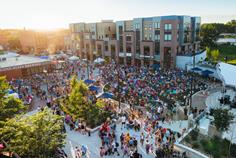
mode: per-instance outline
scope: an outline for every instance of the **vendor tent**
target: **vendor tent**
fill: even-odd
[[[73,56],[68,59],[71,61],[76,61],[80,59],[80,58],[76,56]]]
[[[9,96],[13,96],[15,98],[19,98],[19,94],[17,93],[12,93],[7,95],[9,98]]]
[[[94,60],[94,63],[101,63],[105,61],[103,58],[98,58]]]
[[[15,93],[14,90],[10,89],[8,89],[8,94],[12,94]]]
[[[155,70],[159,70],[160,68],[160,64],[153,64],[151,67]]]
[[[49,59],[49,56],[40,56],[40,59]]]
[[[96,82],[93,80],[87,79],[83,81],[85,82],[83,83],[90,84]]]
[[[224,84],[224,85],[228,85],[231,86],[236,87],[236,66],[221,62],[219,63],[218,63],[216,67],[217,73],[220,78]]]

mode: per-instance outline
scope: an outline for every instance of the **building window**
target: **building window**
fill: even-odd
[[[149,40],[152,40],[152,34],[149,34]]]
[[[150,56],[150,47],[148,46],[144,46],[144,55],[146,56]]]
[[[177,24],[177,30],[179,30],[180,26],[180,24]]]
[[[126,35],[126,41],[131,41],[131,36],[130,35]]]
[[[108,31],[111,31],[110,25],[108,28]]]
[[[147,40],[147,34],[145,34],[144,37],[145,40]]]
[[[135,29],[140,29],[140,27],[139,23],[136,23],[135,25]]]
[[[147,30],[147,27],[144,27],[144,30]]]
[[[158,22],[154,22],[154,28],[159,29],[160,27],[160,23]]]
[[[172,24],[165,24],[164,27],[165,30],[171,30],[172,28]]]
[[[119,34],[122,34],[123,30],[123,27],[121,26],[119,26]]]
[[[131,53],[132,52],[131,45],[127,45],[126,47],[126,51],[127,53]]]
[[[164,36],[164,40],[167,41],[171,41],[172,39],[172,35],[170,34],[165,34]]]
[[[158,34],[159,35],[155,35],[155,40],[160,41],[160,35]]]
[[[152,30],[152,25],[150,23],[149,28],[149,30]]]
[[[105,45],[104,49],[105,47],[105,51],[108,51],[108,42],[106,40],[104,44]]]

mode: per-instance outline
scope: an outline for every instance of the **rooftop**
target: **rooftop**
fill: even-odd
[[[41,59],[40,57],[32,56],[22,55],[18,55],[14,56],[14,55],[9,56],[8,54],[3,54],[5,55],[0,55],[0,59],[5,58],[7,59],[3,61],[0,61],[0,71],[3,71],[7,69],[21,66],[27,66],[28,64],[29,68],[31,66],[36,66],[38,64],[46,63],[50,61],[49,59]],[[33,64],[35,65],[32,65]]]

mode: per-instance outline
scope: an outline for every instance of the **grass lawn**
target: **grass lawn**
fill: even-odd
[[[213,158],[227,158],[228,155],[229,141],[225,139],[221,139],[216,137],[212,138],[199,134],[196,130],[194,130],[187,136],[186,136],[182,142],[184,144],[194,149],[212,157]],[[236,156],[236,144],[232,144],[231,149],[231,157],[229,158],[235,158]]]
[[[219,49],[220,53],[220,58],[223,62],[224,61],[224,57],[228,56],[226,57],[228,57],[228,61],[235,60],[236,60],[236,46],[232,45],[224,44],[222,45],[218,45],[216,49]]]
[[[236,59],[228,61],[229,65],[230,64],[236,65]]]

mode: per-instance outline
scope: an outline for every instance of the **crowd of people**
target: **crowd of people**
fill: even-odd
[[[121,130],[133,130],[140,135],[133,136],[127,131],[118,136],[116,128],[116,121],[108,121],[103,124],[99,132],[99,136],[101,140],[100,154],[101,158],[107,155],[127,156],[133,158],[138,158],[142,157],[138,150],[138,145],[143,146],[148,154],[154,154],[157,158],[174,154],[173,145],[176,140],[181,136],[181,133],[175,132],[169,129],[160,126],[160,121],[171,123],[173,118],[171,113],[176,105],[175,103],[179,102],[186,106],[190,90],[199,91],[207,88],[206,84],[199,78],[193,80],[193,76],[182,70],[168,70],[154,69],[146,67],[130,66],[118,66],[113,63],[97,67],[94,65],[90,65],[89,72],[90,80],[95,77],[94,71],[97,69],[99,74],[95,84],[109,86],[108,90],[114,94],[114,98],[129,105],[130,109],[124,112],[120,118],[121,124]],[[29,78],[18,80],[11,80],[10,84],[16,92],[18,92],[22,100],[28,101],[33,99],[33,96],[45,101],[48,107],[52,108],[55,114],[61,114],[58,103],[53,101],[64,96],[70,92],[69,80],[74,74],[80,79],[85,79],[87,74],[87,64],[79,62],[65,62],[61,70],[34,75]],[[69,115],[65,114],[65,122],[69,125],[71,130],[79,131],[83,134],[90,133],[87,129],[86,125],[78,119],[74,121]],[[80,148],[76,147],[78,158],[85,154],[88,149],[86,147]],[[151,107],[137,109],[134,107]]]

